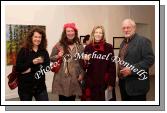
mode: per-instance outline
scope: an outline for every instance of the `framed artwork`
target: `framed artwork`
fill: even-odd
[[[124,39],[124,37],[113,37],[113,48],[116,49],[120,49],[120,45]]]
[[[16,62],[16,57],[18,52],[22,45],[24,41],[27,36],[28,32],[34,27],[39,27],[43,29],[45,32],[46,30],[45,26],[39,25],[20,25],[6,24],[6,49],[7,61],[7,65],[14,65]]]

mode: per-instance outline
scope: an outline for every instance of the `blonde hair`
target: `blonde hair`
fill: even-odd
[[[90,41],[91,39],[91,42],[94,46],[95,39],[94,34],[96,29],[100,29],[98,28],[102,29],[103,36],[102,39],[104,41],[106,41],[105,32],[104,27],[102,26],[95,26],[92,31]]]

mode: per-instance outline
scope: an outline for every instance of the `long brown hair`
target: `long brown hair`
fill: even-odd
[[[39,47],[40,50],[46,50],[47,46],[47,43],[46,34],[44,30],[38,27],[35,27],[31,30],[30,31],[28,34],[23,46],[24,47],[30,50],[32,50],[33,45],[32,38],[34,34],[34,32],[37,32],[42,35],[42,39],[40,44]]]
[[[63,46],[64,52],[65,54],[70,52],[68,50],[68,45],[67,41],[68,39],[66,33],[66,29],[64,29],[62,33],[60,41],[59,41],[62,46]],[[78,31],[77,30],[73,30],[75,31],[75,36],[73,40],[74,43],[79,44],[80,44],[80,41],[78,37]]]

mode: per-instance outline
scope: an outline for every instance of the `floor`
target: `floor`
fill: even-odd
[[[154,101],[155,99],[155,80],[154,76],[151,76],[150,79],[150,89],[147,95],[147,101]],[[52,101],[57,101],[58,100],[58,96],[57,95],[53,95],[50,91],[48,94],[49,96],[49,100]],[[116,83],[116,93],[117,101],[121,101],[120,93],[119,90],[118,83]],[[6,100],[7,101],[19,101],[19,98],[14,98]],[[75,99],[78,100],[79,100],[79,98]]]

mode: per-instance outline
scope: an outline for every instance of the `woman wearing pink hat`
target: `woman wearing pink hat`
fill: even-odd
[[[54,62],[61,58],[62,60],[61,66],[59,70],[54,76],[52,86],[52,91],[53,93],[58,95],[59,97],[59,101],[75,101],[76,96],[81,96],[82,94],[82,88],[81,90],[80,82],[83,78],[84,72],[81,65],[80,64],[80,59],[76,59],[76,54],[79,53],[83,53],[84,49],[82,45],[80,43],[78,36],[78,31],[75,25],[75,23],[67,23],[66,25],[65,23],[63,30],[60,41],[53,47],[52,52],[50,58],[52,63],[53,62]]]

